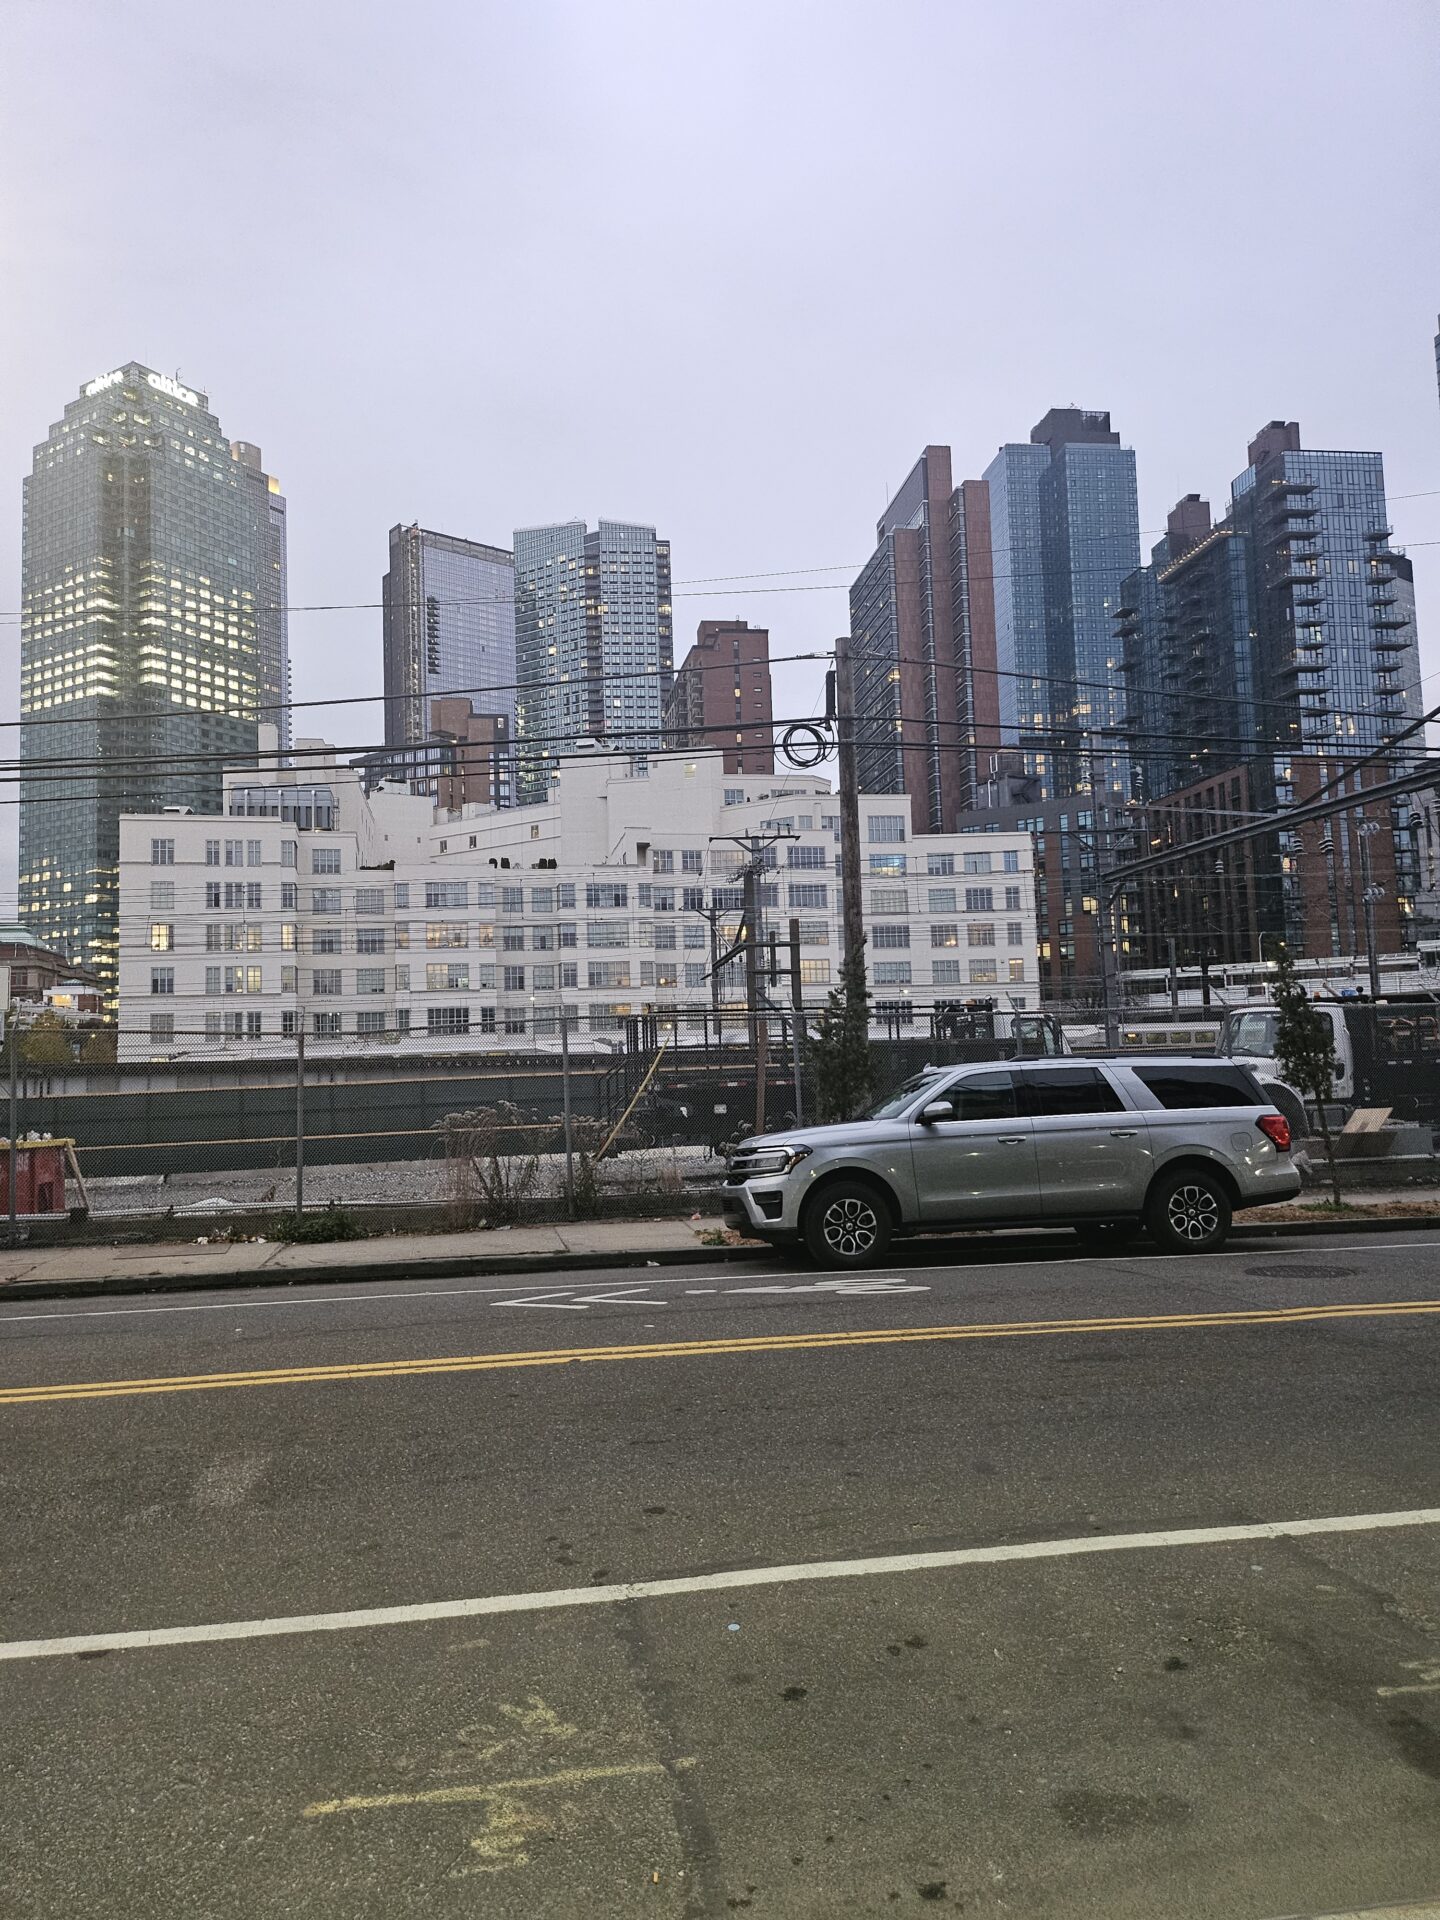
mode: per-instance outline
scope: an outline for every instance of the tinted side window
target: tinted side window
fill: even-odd
[[[1125,1111],[1124,1104],[1115,1090],[1096,1068],[1074,1067],[1024,1075],[1021,1082],[1020,1111],[1030,1117],[1096,1114]]]
[[[1016,1106],[1013,1076],[1007,1072],[995,1072],[968,1077],[950,1088],[948,1094],[954,1104],[956,1120],[975,1121],[1014,1118]]]
[[[1134,1069],[1135,1077],[1154,1094],[1162,1106],[1168,1109],[1238,1106],[1253,1106],[1260,1103],[1255,1087],[1245,1073],[1234,1068],[1176,1067],[1139,1067]]]

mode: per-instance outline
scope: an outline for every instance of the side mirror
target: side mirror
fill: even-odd
[[[930,1125],[945,1121],[953,1121],[955,1117],[955,1107],[949,1099],[940,1099],[928,1103],[922,1108],[918,1117],[921,1124]]]

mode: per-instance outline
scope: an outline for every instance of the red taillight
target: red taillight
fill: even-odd
[[[1290,1150],[1292,1138],[1290,1124],[1281,1114],[1267,1114],[1259,1117],[1256,1125],[1274,1144],[1279,1151],[1286,1151]]]

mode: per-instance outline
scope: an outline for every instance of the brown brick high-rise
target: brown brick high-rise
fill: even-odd
[[[768,629],[752,628],[742,619],[700,621],[696,640],[678,669],[665,707],[662,724],[665,745],[689,749],[722,749],[726,773],[773,774],[773,710]]]

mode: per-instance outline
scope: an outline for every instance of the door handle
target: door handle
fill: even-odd
[[[1020,1145],[1025,1143],[1024,1135],[1015,1137],[997,1137],[997,1144],[1012,1145]]]
[[[1113,1129],[1111,1132],[1111,1137],[1119,1139],[1123,1139],[1134,1138],[1138,1136],[1138,1130],[1134,1129]]]

